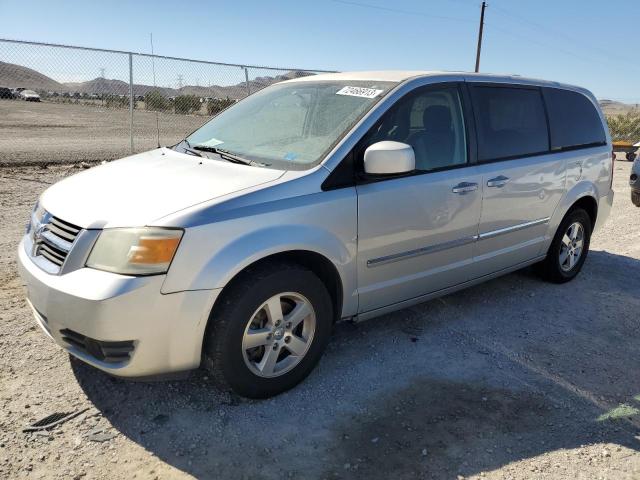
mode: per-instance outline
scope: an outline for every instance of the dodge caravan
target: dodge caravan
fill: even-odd
[[[310,373],[325,350],[334,322],[343,319],[363,320],[434,298],[534,264],[546,280],[561,283],[574,279],[586,261],[591,233],[605,221],[612,203],[613,158],[609,133],[595,97],[582,88],[512,76],[423,72],[361,72],[309,76],[272,85],[231,106],[177,144],[102,165],[62,180],[45,191],[35,206],[19,250],[19,264],[35,319],[45,334],[78,359],[119,377],[141,377],[205,367],[222,386],[247,397],[269,397],[293,387]]]

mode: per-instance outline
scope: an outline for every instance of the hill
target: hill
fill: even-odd
[[[28,89],[49,91],[66,92],[67,88],[62,84],[41,73],[27,67],[10,63],[0,62],[0,86],[4,86],[12,88],[23,87]]]
[[[61,83],[30,68],[14,64],[0,62],[0,86],[5,86],[13,88],[20,87],[44,91],[54,91],[59,93],[74,92],[89,94],[129,95],[129,83],[117,79],[97,78],[83,82],[75,82]],[[134,95],[144,95],[153,90],[157,90],[167,97],[183,95],[194,95],[200,97],[206,97],[239,99],[246,95],[247,87],[245,81],[232,85],[222,86],[218,85],[202,86],[186,85],[179,89],[141,84],[134,84],[133,89]],[[248,82],[252,93],[274,83],[307,75],[308,73],[300,71],[289,71],[280,75],[256,77]]]
[[[129,83],[121,80],[113,79],[108,79],[100,77],[84,82],[70,82],[64,84],[69,91],[74,92],[90,94],[129,95]],[[153,90],[157,90],[166,96],[171,96],[175,95],[175,90],[170,88],[156,87],[145,85],[134,84],[134,95],[144,95]]]
[[[602,110],[605,115],[619,115],[634,111],[636,112],[640,112],[640,106],[637,104],[628,104],[617,101],[605,99],[600,99],[599,103]]]

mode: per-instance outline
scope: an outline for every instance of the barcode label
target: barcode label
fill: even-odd
[[[338,95],[343,95],[360,97],[369,98],[374,98],[380,94],[383,90],[361,87],[346,86],[335,93]]]

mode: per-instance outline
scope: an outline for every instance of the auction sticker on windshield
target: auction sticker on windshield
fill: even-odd
[[[213,147],[223,144],[224,142],[220,140],[214,138],[210,138],[212,139],[203,142],[198,145]]]
[[[360,97],[369,98],[374,98],[384,91],[382,90],[362,87],[346,86],[335,93],[338,95],[343,95]]]

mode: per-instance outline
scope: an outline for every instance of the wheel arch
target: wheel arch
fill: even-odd
[[[277,264],[279,262],[294,263],[305,267],[318,276],[327,289],[331,298],[334,314],[334,322],[340,319],[344,297],[343,281],[337,268],[329,258],[315,251],[298,249],[296,250],[287,250],[267,255],[256,260],[236,272],[217,296],[211,307],[203,333],[201,353],[205,351],[204,346],[215,317],[215,313],[220,307],[224,301],[226,292],[230,291],[242,279],[243,275],[252,269],[258,268],[269,263]]]
[[[573,186],[570,190],[566,192],[562,199],[556,208],[549,222],[549,227],[546,240],[550,243],[557,229],[564,218],[573,208],[580,207],[585,209],[589,215],[592,222],[592,229],[595,224],[598,213],[598,202],[599,194],[595,185],[589,181],[582,181]]]
[[[598,204],[596,200],[593,196],[588,195],[584,195],[576,200],[568,209],[565,215],[576,208],[580,208],[586,211],[590,218],[591,222],[591,230],[595,227],[598,211]]]
[[[302,266],[313,272],[323,283],[327,288],[332,300],[332,304],[334,311],[334,321],[340,319],[344,301],[344,282],[340,273],[333,261],[326,256],[316,251],[304,249],[292,249],[266,254],[260,258],[254,259],[249,263],[243,266],[234,273],[225,284],[212,306],[211,311],[214,312],[223,299],[226,291],[228,291],[241,280],[243,275],[248,271],[269,263],[294,263]]]

